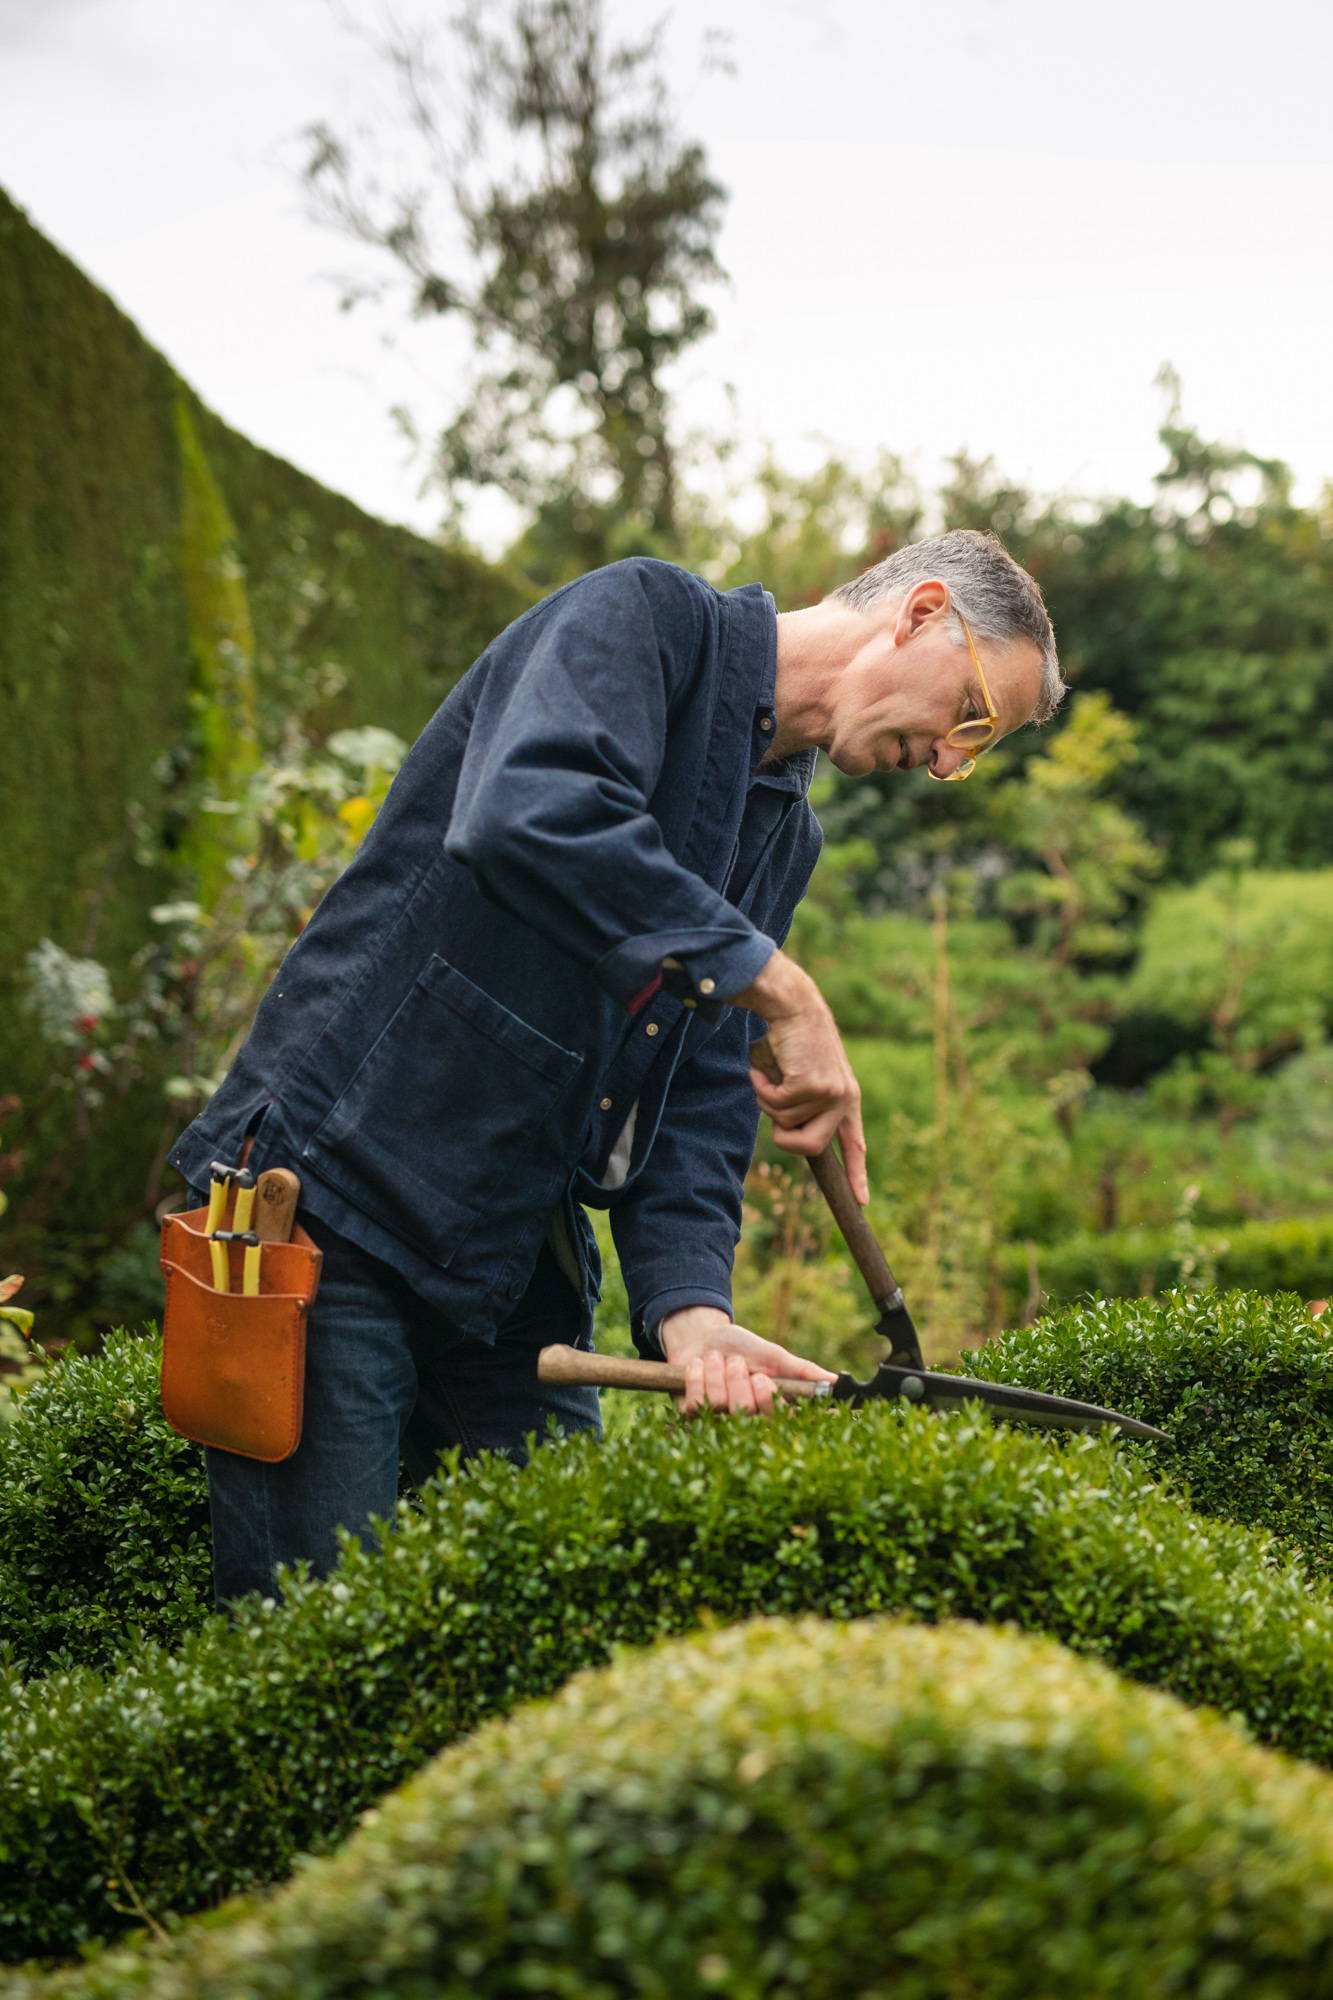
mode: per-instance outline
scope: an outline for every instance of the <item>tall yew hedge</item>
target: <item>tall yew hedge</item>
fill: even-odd
[[[52,1065],[17,997],[25,955],[43,936],[122,975],[149,933],[148,910],[180,886],[169,865],[183,835],[164,810],[164,758],[192,739],[200,699],[210,700],[209,651],[242,630],[262,703],[264,675],[281,655],[287,672],[334,660],[347,678],[323,717],[331,727],[374,722],[411,738],[478,650],[529,601],[523,586],[484,565],[378,521],[231,430],[207,409],[133,324],[0,190],[0,738],[5,750],[0,805],[0,1095],[38,1096]],[[113,1187],[140,1186],[148,1085],[97,1138],[85,1167],[81,1221],[94,1227]],[[318,615],[301,616],[300,593],[313,574],[321,582]]]

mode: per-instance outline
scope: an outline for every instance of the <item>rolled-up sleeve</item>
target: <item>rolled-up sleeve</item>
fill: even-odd
[[[477,703],[445,844],[447,854],[467,867],[485,894],[582,964],[620,1002],[628,1007],[661,972],[664,959],[676,960],[695,996],[721,998],[747,988],[775,949],[773,941],[669,852],[649,803],[660,774],[673,708],[686,697],[697,665],[699,611],[684,582],[655,584],[680,596],[670,607],[674,643],[666,644],[658,627],[664,607],[650,597],[641,568],[630,561],[595,573],[542,607],[523,656],[488,676]]]

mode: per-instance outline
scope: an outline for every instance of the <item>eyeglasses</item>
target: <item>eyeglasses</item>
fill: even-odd
[[[944,739],[947,747],[982,749],[993,740],[999,719],[970,628],[961,612],[957,612],[976,671],[988,713],[983,717],[969,718],[950,729]],[[975,768],[976,758],[969,756],[952,772],[942,776],[928,766],[928,776],[938,782],[957,782],[967,779]]]

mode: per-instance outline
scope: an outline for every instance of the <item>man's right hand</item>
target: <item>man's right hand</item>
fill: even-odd
[[[825,1150],[837,1136],[852,1191],[862,1206],[869,1200],[859,1088],[830,1009],[810,976],[778,949],[748,988],[727,997],[730,1003],[758,1013],[767,1023],[767,1038],[783,1078],[779,1084],[752,1067],[751,1079],[760,1107],[772,1120],[776,1145],[809,1158]]]

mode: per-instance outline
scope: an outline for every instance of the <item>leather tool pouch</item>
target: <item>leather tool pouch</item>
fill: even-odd
[[[225,1294],[214,1289],[206,1207],[168,1216],[163,1223],[161,1258],[166,1284],[161,1392],[164,1415],[173,1430],[194,1441],[265,1462],[279,1462],[295,1452],[302,1430],[307,1313],[317,1288],[323,1254],[299,1225],[289,1241],[263,1244],[258,1295],[242,1294],[244,1246],[227,1243],[230,1288]]]

